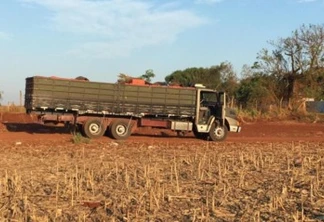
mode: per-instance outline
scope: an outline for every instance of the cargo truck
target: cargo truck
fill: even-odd
[[[143,79],[133,79],[128,83],[115,83],[95,82],[80,78],[72,79],[53,77],[34,76],[26,78],[25,97],[25,107],[27,113],[37,114],[40,123],[63,123],[68,126],[76,126],[88,138],[98,138],[106,134],[117,140],[127,139],[138,127],[147,127],[169,129],[176,132],[180,135],[192,131],[197,138],[214,141],[223,141],[231,131],[237,133],[241,131],[241,127],[234,110],[226,107],[226,93],[208,89],[199,84],[194,87],[166,86],[147,84]]]

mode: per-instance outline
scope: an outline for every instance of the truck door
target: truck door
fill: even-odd
[[[226,112],[227,96],[228,95],[224,92],[219,92],[218,95],[218,106],[217,111],[218,113],[217,118],[221,119],[223,121],[222,123],[224,127],[225,122]]]
[[[211,115],[216,116],[217,114],[215,113],[219,113],[220,116],[222,111],[218,111],[217,105],[218,101],[218,95],[217,93],[212,91],[208,91],[200,90],[199,92],[197,104],[196,123],[197,124],[201,125],[202,124],[207,124],[209,119]]]

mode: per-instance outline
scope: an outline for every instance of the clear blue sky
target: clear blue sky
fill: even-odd
[[[1,72],[0,91],[4,91],[2,105],[10,101],[19,102],[19,90],[24,91],[25,78],[36,75],[65,77],[72,78],[82,75],[94,81],[115,82],[119,73],[125,73],[135,77],[142,74],[148,69],[153,69],[156,75],[153,81],[163,81],[165,76],[178,69],[184,69],[188,67],[209,67],[225,61],[231,62],[239,75],[243,64],[253,64],[259,51],[263,48],[269,47],[267,41],[290,36],[292,31],[299,28],[303,24],[324,24],[324,0],[1,0],[0,7],[0,67]]]

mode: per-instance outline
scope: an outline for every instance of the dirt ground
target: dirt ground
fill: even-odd
[[[258,142],[303,141],[324,141],[324,123],[305,123],[289,121],[281,121],[279,122],[262,122],[242,123],[242,131],[239,133],[229,133],[226,142]],[[71,134],[69,130],[65,129],[64,127],[46,126],[38,124],[35,117],[24,114],[18,114],[2,113],[0,116],[0,140],[5,141],[33,141],[37,142],[42,141],[58,141],[62,142],[67,141],[71,138]],[[199,141],[191,134],[186,135],[183,137],[179,137],[173,132],[166,130],[144,128],[136,131],[126,142],[150,142],[164,142],[181,143],[189,141],[194,142]],[[100,141],[112,141],[107,136],[100,139]]]
[[[95,140],[79,140],[66,129],[59,126],[43,126],[36,123],[34,117],[23,114],[14,114],[0,113],[0,221],[121,221],[149,222],[240,221],[324,221],[324,124],[314,123],[301,123],[288,121],[243,123],[241,133],[230,133],[225,142],[208,142],[194,138],[191,134],[178,138],[175,133],[163,130],[142,129],[125,141],[116,141],[106,137]]]

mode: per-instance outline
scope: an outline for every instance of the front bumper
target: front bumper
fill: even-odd
[[[234,132],[238,133],[241,132],[241,126],[231,126],[230,128],[230,132]]]

